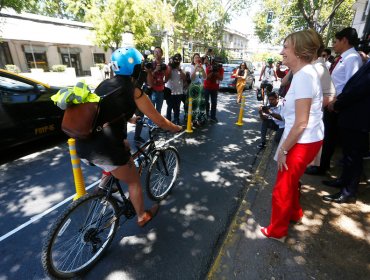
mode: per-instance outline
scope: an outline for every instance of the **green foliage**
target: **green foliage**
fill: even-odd
[[[97,45],[107,50],[108,48],[115,49],[122,44],[122,32],[131,31],[134,35],[135,46],[141,50],[148,49],[154,45],[161,45],[166,33],[168,33],[170,53],[181,52],[184,43],[192,42],[197,50],[203,52],[209,47],[222,48],[222,41],[225,24],[230,22],[231,16],[242,16],[249,12],[245,9],[252,5],[252,0],[166,0],[63,0],[29,0],[27,11],[38,14],[93,23],[95,35],[93,39]],[[16,3],[20,0],[12,0]]]
[[[278,2],[271,0],[262,0],[260,12],[255,15],[254,20],[256,27],[256,34],[262,42],[281,44],[283,39],[290,33],[296,31],[308,28],[313,28],[317,31],[324,37],[324,42],[328,35],[327,41],[332,38],[335,32],[345,27],[350,26],[352,21],[354,11],[350,8],[355,2],[355,0],[320,0],[316,1],[304,0],[299,0],[295,1],[285,0]],[[267,24],[266,19],[269,10],[274,10],[274,17],[271,24]],[[339,5],[339,8],[335,5]]]
[[[108,48],[117,49],[122,43],[122,33],[129,31],[133,33],[136,47],[140,49],[144,49],[151,45],[153,38],[150,34],[149,26],[153,23],[151,8],[149,5],[152,1],[147,3],[147,1],[141,0],[128,0],[124,1],[118,0],[109,0],[105,1],[101,0],[94,0],[91,4],[91,8],[86,10],[86,20],[90,21],[94,25],[95,41],[97,45],[103,47],[106,51]]]
[[[66,70],[66,66],[64,65],[53,65],[51,69],[52,72],[64,72]]]
[[[269,58],[272,58],[275,64],[277,61],[281,61],[281,55],[277,53],[271,53],[265,52],[263,53],[255,53],[252,57],[252,62],[267,62],[268,57]]]
[[[14,73],[20,73],[20,70],[18,66],[10,64],[6,64],[8,65],[5,65],[5,70],[7,70]]]
[[[25,9],[26,9],[34,2],[31,0],[0,0],[0,11],[5,8],[10,8],[14,9],[18,13]]]
[[[85,15],[85,10],[81,8],[83,7],[87,8],[91,6],[91,0],[62,0],[64,1],[56,0],[31,0],[28,5],[25,9],[25,11],[32,13],[59,18],[63,18],[80,21],[84,21]]]

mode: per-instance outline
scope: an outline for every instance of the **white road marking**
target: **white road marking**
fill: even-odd
[[[30,218],[30,220],[24,223],[0,237],[0,242],[11,236],[36,221],[40,219],[51,212],[68,202],[72,200],[75,195],[76,194],[74,194],[52,207],[39,214],[36,215]],[[173,137],[165,142],[166,144],[174,140],[179,137],[185,133],[185,131],[178,133]],[[100,178],[99,180],[86,187],[86,190],[89,190],[100,182]],[[36,157],[39,153],[36,155],[32,155]]]
[[[36,215],[30,218],[30,220],[26,222],[7,233],[0,237],[0,242],[11,236],[19,231],[24,228],[28,226],[34,222],[40,219],[49,213],[53,211],[66,203],[71,201],[75,195],[75,194],[69,197],[52,207],[39,214]],[[88,190],[99,183],[101,181],[99,180],[86,187],[86,190]]]

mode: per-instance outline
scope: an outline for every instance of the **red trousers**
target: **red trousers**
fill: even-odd
[[[279,171],[278,172],[272,195],[272,211],[270,224],[267,229],[268,234],[273,237],[280,238],[287,235],[290,221],[297,221],[304,215],[299,200],[299,193],[298,186],[300,177],[303,175],[307,166],[314,158],[322,145],[322,141],[304,144],[296,144],[290,149],[286,159],[286,163],[289,170]]]

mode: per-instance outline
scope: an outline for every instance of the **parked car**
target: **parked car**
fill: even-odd
[[[220,83],[220,90],[223,90],[236,91],[236,77],[235,77],[237,69],[238,68],[240,64],[225,64],[223,65],[224,71],[224,77],[222,81]],[[248,70],[246,85],[245,89],[252,89],[255,82],[254,69],[253,65],[250,61],[245,61],[249,71]]]
[[[64,112],[60,109],[51,101],[50,96],[61,89],[58,87],[53,87],[48,85],[5,70],[0,69],[0,149],[3,150],[13,146],[53,134],[61,132],[60,127],[61,119]]]

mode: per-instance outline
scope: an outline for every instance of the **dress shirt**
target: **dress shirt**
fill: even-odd
[[[362,61],[360,56],[354,48],[350,48],[341,54],[341,58],[333,70],[331,76],[336,89],[337,97],[341,93],[344,87],[347,82],[358,70],[362,65]]]

